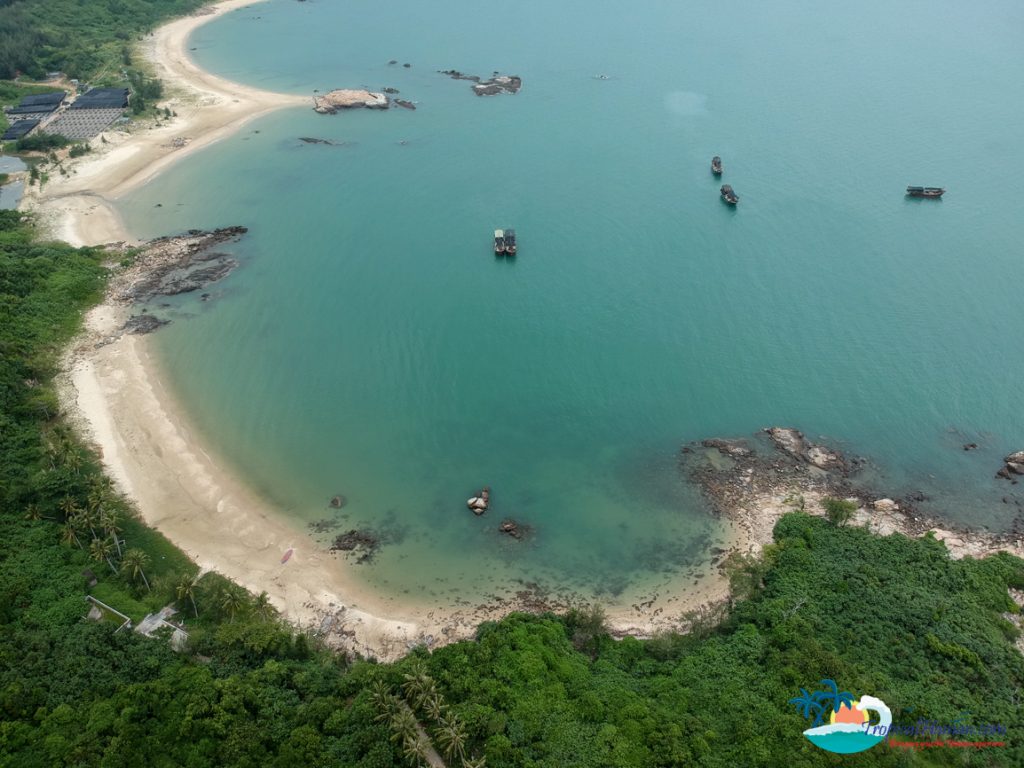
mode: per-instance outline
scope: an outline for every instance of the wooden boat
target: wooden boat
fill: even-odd
[[[505,247],[507,255],[516,255],[517,250],[515,230],[511,229],[504,230]]]
[[[738,204],[739,198],[735,193],[733,189],[730,185],[726,184],[721,187],[721,196],[723,201],[730,205],[734,206]]]
[[[497,256],[506,253],[505,231],[501,229],[496,229],[494,233],[494,251]]]
[[[719,156],[713,156],[711,163],[711,170],[713,174],[717,176],[721,176],[723,171],[721,159]]]
[[[932,187],[908,186],[906,190],[906,195],[911,197],[932,198],[941,198],[945,191],[945,188]]]

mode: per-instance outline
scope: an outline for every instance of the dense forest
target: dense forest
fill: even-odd
[[[189,12],[205,4],[202,0],[0,0],[0,78],[12,79],[20,73],[37,80],[50,71],[62,71],[70,77],[85,80],[97,80],[120,66],[124,49],[136,38],[167,18]]]
[[[411,766],[433,756],[451,766],[824,766],[840,764],[800,735],[809,724],[790,700],[824,680],[887,701],[898,724],[924,720],[1002,726],[1005,746],[976,751],[948,748],[913,751],[884,744],[841,761],[849,765],[1024,765],[1021,710],[1024,658],[1012,643],[1018,632],[1003,615],[1018,611],[1006,589],[1024,587],[1024,563],[1007,555],[952,562],[940,541],[883,538],[796,512],[781,519],[763,559],[743,561],[732,573],[735,601],[727,614],[697,625],[689,634],[614,641],[604,631],[599,608],[582,608],[564,616],[516,614],[478,628],[477,638],[386,664],[336,655],[279,621],[264,595],[253,596],[214,574],[200,576],[185,556],[138,520],[101,473],[96,457],[62,421],[53,385],[61,349],[77,330],[82,311],[100,296],[106,276],[103,251],[42,242],[17,212],[0,212],[0,766]],[[165,604],[176,603],[189,634],[185,648],[174,651],[166,635],[150,638],[120,628],[120,618],[87,621],[87,593],[136,620]]]

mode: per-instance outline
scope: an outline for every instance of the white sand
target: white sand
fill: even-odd
[[[253,0],[226,0],[213,6],[210,13],[180,18],[158,29],[142,43],[142,51],[163,83],[169,97],[161,101],[178,116],[158,126],[142,124],[129,131],[112,130],[91,142],[94,153],[67,164],[68,177],[53,173],[41,194],[36,186],[27,190],[20,207],[35,211],[54,236],[76,245],[94,245],[130,239],[110,203],[157,175],[174,162],[233,133],[249,121],[282,107],[312,105],[311,97],[274,93],[234,83],[199,69],[188,56],[186,43],[193,30],[222,14],[253,4]]]

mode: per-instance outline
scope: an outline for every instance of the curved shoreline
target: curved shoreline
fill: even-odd
[[[147,523],[161,532],[206,570],[215,570],[256,593],[266,590],[274,605],[293,623],[315,630],[331,645],[384,659],[404,654],[410,645],[424,641],[444,643],[472,636],[481,622],[501,617],[514,610],[568,609],[571,598],[509,588],[506,594],[474,607],[407,604],[372,592],[350,569],[303,530],[289,523],[205,448],[186,412],[164,385],[165,378],[146,338],[119,333],[128,313],[113,287],[106,300],[87,315],[85,330],[67,353],[61,390],[61,402],[78,429],[98,449],[107,472],[134,503]],[[22,205],[35,211],[53,236],[79,246],[133,241],[112,203],[153,178],[172,163],[233,133],[252,119],[281,108],[308,104],[308,98],[267,92],[235,84],[199,69],[188,57],[185,43],[193,30],[222,13],[253,4],[255,0],[227,0],[216,5],[212,13],[175,20],[161,27],[142,45],[172,97],[167,101],[178,117],[159,127],[141,126],[133,134],[108,132],[97,153],[69,164],[70,175],[53,179],[43,191],[27,195]],[[617,634],[647,635],[677,626],[679,614],[726,598],[727,585],[714,571],[698,585],[679,576],[679,588],[665,584],[628,605],[608,609],[609,623]],[[184,136],[190,140],[183,148],[171,142]],[[294,550],[286,565],[280,562],[283,552]]]
[[[410,605],[375,593],[360,582],[349,566],[323,550],[307,533],[291,525],[204,447],[187,415],[168,388],[146,339],[126,335],[97,347],[94,343],[118,332],[125,308],[109,300],[89,314],[87,332],[72,355],[62,400],[85,433],[99,446],[106,468],[146,519],[205,569],[216,570],[256,593],[266,590],[274,603],[292,622],[319,630],[330,644],[387,659],[404,654],[408,645],[430,638],[443,643],[472,636],[480,622],[517,610],[544,610],[568,605],[535,594],[515,593],[509,584],[508,597],[474,608]],[[305,97],[274,94],[236,85],[198,69],[188,58],[185,42],[192,30],[221,13],[252,4],[254,0],[227,0],[211,15],[181,19],[160,28],[146,44],[148,54],[175,95],[171,102],[180,116],[169,124],[130,135],[101,156],[75,164],[72,176],[51,182],[34,203],[64,240],[77,244],[93,244],[130,239],[110,203],[152,178],[176,160],[231,134],[253,118],[280,108],[309,103]],[[680,614],[719,603],[727,598],[727,581],[719,568],[709,567],[710,577],[698,587],[674,578],[672,585],[630,609],[617,606],[608,610],[611,625],[617,634],[647,635],[686,624]],[[747,499],[728,516],[730,539],[739,550],[755,550],[770,540],[775,518],[788,509],[789,488],[782,494],[767,488],[764,496]],[[187,135],[192,141],[177,149],[170,142]],[[280,563],[283,552],[295,551],[287,564]]]
[[[271,92],[237,84],[200,69],[188,56],[187,39],[197,28],[226,13],[255,4],[262,0],[224,0],[209,8],[209,12],[180,18],[161,26],[141,43],[141,52],[163,82],[168,95],[160,102],[173,110],[177,117],[158,125],[142,123],[134,125],[131,132],[105,131],[106,142],[91,141],[93,153],[68,165],[69,175],[52,177],[43,190],[27,189],[19,207],[34,211],[52,236],[77,246],[101,244],[118,241],[133,241],[112,204],[131,190],[147,182],[175,162],[236,132],[251,120],[282,108],[309,105],[309,97]]]

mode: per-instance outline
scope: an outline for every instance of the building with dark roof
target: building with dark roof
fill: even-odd
[[[128,105],[129,93],[128,89],[120,88],[94,88],[79,96],[71,106],[71,109],[125,109]]]
[[[0,140],[5,141],[12,141],[20,139],[29,133],[39,124],[40,120],[36,119],[30,120],[20,120],[11,124],[2,136]]]

